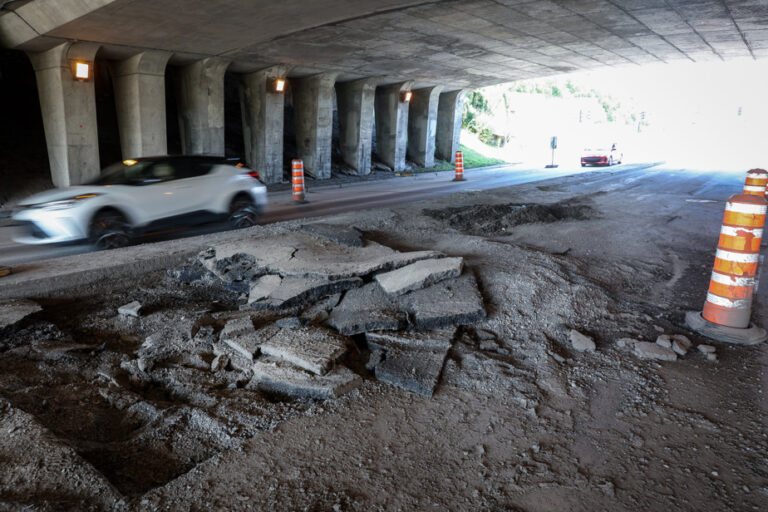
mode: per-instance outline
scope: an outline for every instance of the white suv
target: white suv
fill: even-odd
[[[99,178],[88,184],[61,189],[56,189],[36,194],[21,202],[13,218],[26,227],[26,234],[15,238],[20,243],[45,244],[88,240],[102,248],[112,248],[126,245],[134,234],[155,230],[183,221],[188,224],[228,218],[234,227],[246,227],[254,224],[259,213],[266,205],[266,188],[259,180],[256,172],[247,168],[230,165],[222,158],[195,156],[153,157],[125,161],[106,167]]]

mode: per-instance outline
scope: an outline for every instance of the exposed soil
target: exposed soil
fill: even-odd
[[[768,497],[767,348],[719,344],[690,332],[683,324],[684,312],[702,308],[725,199],[740,186],[743,176],[717,177],[676,171],[646,170],[626,173],[587,173],[569,180],[458,195],[421,204],[329,217],[325,222],[354,226],[365,232],[365,238],[403,250],[435,250],[462,257],[481,287],[488,315],[480,324],[460,330],[431,399],[375,381],[363,366],[367,350],[362,338],[347,364],[365,378],[362,387],[332,400],[292,400],[245,389],[237,372],[211,373],[205,344],[220,326],[221,315],[231,315],[241,298],[239,291],[194,279],[196,267],[73,290],[66,299],[38,298],[43,310],[0,332],[0,443],[0,508],[171,510],[505,510],[521,511],[604,510],[762,510]],[[684,357],[668,362],[642,360],[615,342],[624,337],[653,341],[661,333],[687,335],[695,345]],[[142,373],[135,368],[145,338],[163,332],[154,366]],[[269,243],[269,237],[300,226],[298,221],[254,229],[243,235]],[[568,339],[571,328],[595,338],[596,352],[576,352]],[[135,299],[149,308],[141,320],[120,318],[114,309]],[[760,289],[753,308],[753,321],[765,325],[767,288]],[[715,345],[718,361],[709,361],[695,346],[704,343]],[[493,211],[505,219],[495,224]]]

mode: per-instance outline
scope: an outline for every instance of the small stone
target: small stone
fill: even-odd
[[[653,326],[656,331],[660,333],[664,333],[664,329],[661,327],[657,325],[653,325]]]
[[[674,361],[677,359],[677,355],[671,350],[663,347],[655,343],[647,342],[639,342],[634,345],[634,351],[637,356],[643,359],[652,359],[670,361]]]
[[[631,338],[621,338],[615,341],[616,345],[620,348],[633,348],[635,344],[639,342],[639,340]]]
[[[685,341],[676,338],[675,335],[672,342],[672,348],[678,355],[683,356],[687,354],[687,352],[691,345],[691,343],[685,336],[679,335],[686,340]]]
[[[137,365],[138,369],[142,372],[146,372],[147,369],[151,367],[151,363],[149,359],[143,357],[139,357],[137,360]]]
[[[668,349],[672,349],[672,339],[669,335],[663,334],[659,336],[658,336],[656,340],[656,342],[658,345]]]
[[[229,356],[225,354],[220,354],[215,357],[211,363],[211,370],[213,373],[225,370],[230,360]]]
[[[140,302],[136,301],[132,301],[134,302],[118,307],[118,314],[125,316],[129,316],[138,318],[140,315],[142,306]]]
[[[296,329],[300,328],[303,326],[302,322],[299,318],[295,317],[285,317],[287,318],[282,318],[276,321],[275,325],[281,328]]]
[[[699,351],[706,354],[710,354],[715,353],[716,349],[714,346],[706,344],[701,344],[697,346],[697,347]]]
[[[252,361],[259,350],[260,342],[253,334],[227,338],[223,340],[223,343],[230,347],[234,351],[241,356]]]
[[[580,352],[591,352],[595,350],[596,346],[592,338],[572,329],[569,333],[570,340],[573,348]]]
[[[718,360],[718,358],[716,354],[714,353],[707,353],[706,356],[707,360],[715,362],[719,361]]]

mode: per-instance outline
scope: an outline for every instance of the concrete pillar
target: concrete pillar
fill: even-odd
[[[340,147],[344,162],[355,170],[360,175],[368,175],[371,170],[371,161],[374,103],[376,84],[376,79],[368,78],[360,80],[336,84]]]
[[[334,100],[334,85],[337,73],[324,73],[292,81],[297,152],[297,156],[303,160],[305,173],[318,179],[328,179],[331,175],[331,158]]]
[[[172,53],[161,51],[145,51],[127,59],[112,64],[112,73],[122,153],[123,159],[147,156],[167,155],[166,113],[165,100],[165,67]]]
[[[277,93],[266,85],[279,77],[285,78],[288,66],[274,66],[269,68],[241,76],[240,97],[246,162],[248,166],[258,171],[265,183],[277,183],[283,181],[283,142],[284,110],[284,93]]]
[[[415,90],[409,107],[407,156],[422,167],[433,167],[435,163],[435,142],[437,123],[438,106],[441,86]]]
[[[380,160],[390,167],[396,172],[401,171],[405,168],[405,161],[408,131],[408,118],[409,104],[401,101],[401,93],[409,89],[411,81],[377,88],[375,96],[375,115],[377,142],[377,153]]]
[[[178,96],[178,112],[182,150],[184,154],[198,154],[224,156],[225,152],[224,87],[224,74],[231,61],[215,57],[210,57],[181,68]]]
[[[436,154],[438,158],[445,160],[451,163],[455,163],[455,153],[459,148],[459,143],[463,112],[463,104],[466,90],[458,90],[440,94],[437,119],[436,146]]]
[[[44,52],[28,53],[36,75],[53,185],[63,187],[80,184],[98,176],[100,172],[97,121],[93,74],[94,59],[99,46],[91,43],[76,43],[66,42]],[[86,80],[77,80],[74,76],[74,65],[77,60],[90,63],[90,77]]]

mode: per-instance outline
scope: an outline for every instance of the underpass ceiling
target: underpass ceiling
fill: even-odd
[[[724,60],[741,57],[762,58],[768,55],[768,0],[451,0],[429,1],[386,0],[221,0],[214,2],[202,0],[58,0],[77,4],[94,4],[92,11],[45,31],[35,28],[37,10],[57,0],[32,0],[0,16],[0,31],[5,17],[15,16],[40,33],[15,47],[35,50],[67,38],[103,43],[105,56],[118,58],[142,48],[162,49],[176,52],[173,61],[178,64],[209,55],[233,59],[232,71],[246,72],[278,63],[291,64],[293,77],[324,71],[341,72],[340,80],[371,76],[381,77],[381,83],[412,79],[421,85],[440,84],[457,87],[478,86],[606,66],[662,62]],[[48,14],[45,27],[52,25]]]

